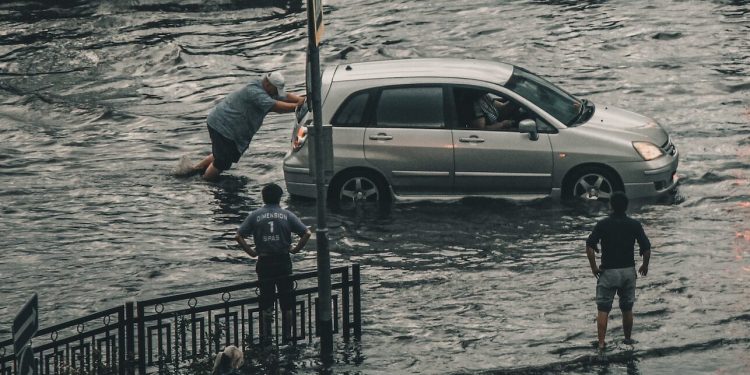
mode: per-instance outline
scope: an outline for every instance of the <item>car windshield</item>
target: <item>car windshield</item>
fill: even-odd
[[[580,100],[549,82],[521,68],[515,67],[511,77],[505,86],[530,101],[567,126],[574,126],[582,114],[585,108]]]

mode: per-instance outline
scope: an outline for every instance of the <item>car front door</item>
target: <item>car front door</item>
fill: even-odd
[[[372,124],[366,129],[364,139],[365,159],[383,173],[390,182],[396,194],[403,195],[445,194],[450,192],[452,187],[453,159],[452,131],[446,126],[445,105],[445,89],[438,85],[420,85],[416,86],[397,86],[384,88],[378,92],[372,113]]]
[[[511,100],[520,109],[514,114],[515,128],[489,130],[472,128],[470,119],[459,119],[460,126],[453,131],[453,141],[455,157],[455,191],[460,194],[549,194],[551,190],[553,159],[549,131],[543,131],[538,134],[538,138],[534,139],[527,133],[520,133],[517,127],[519,120],[527,118],[534,119],[538,124],[543,120]],[[457,112],[473,116],[474,111],[457,108]],[[456,100],[456,106],[470,105]],[[456,98],[468,96],[457,91]],[[555,129],[550,126],[541,124],[545,130]]]

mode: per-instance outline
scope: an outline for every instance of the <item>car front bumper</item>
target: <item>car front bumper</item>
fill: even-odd
[[[675,153],[674,156],[666,156],[653,161],[630,163],[625,163],[616,167],[621,173],[626,194],[632,199],[658,197],[672,192],[676,188],[679,179],[676,173],[679,162],[679,154]]]

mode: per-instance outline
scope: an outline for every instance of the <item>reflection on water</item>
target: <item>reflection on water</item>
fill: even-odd
[[[411,57],[472,57],[512,62],[542,75],[580,96],[652,116],[669,131],[681,153],[680,190],[674,200],[634,203],[630,213],[642,221],[655,247],[651,274],[638,280],[634,348],[621,345],[620,312],[612,312],[611,351],[601,358],[592,351],[595,334],[594,282],[587,268],[583,240],[608,209],[600,204],[562,204],[547,198],[524,202],[490,199],[400,203],[384,215],[329,213],[329,231],[333,265],[359,262],[363,273],[364,335],[361,343],[339,344],[335,373],[655,373],[696,372],[747,373],[750,262],[750,142],[748,1],[681,2],[459,1],[410,1],[328,0],[324,2],[325,33],[321,49],[323,64]],[[216,101],[260,72],[283,69],[292,92],[303,92],[307,13],[303,1],[162,1],[97,1],[71,0],[0,3],[0,205],[3,258],[0,262],[0,339],[9,337],[10,319],[32,291],[39,292],[42,327],[124,302],[251,279],[255,264],[233,243],[234,232],[248,213],[261,205],[260,190],[268,182],[283,183],[281,160],[289,148],[292,116],[270,114],[238,165],[216,183],[174,178],[168,173],[181,155],[202,158],[211,150],[204,119]],[[314,346],[281,354],[273,368],[302,374],[319,372]],[[284,200],[306,223],[315,226],[315,201]],[[295,270],[315,268],[314,238],[303,253],[294,256]]]
[[[218,219],[220,225],[230,225],[238,222],[242,222],[249,212],[262,205],[262,200],[257,202],[253,199],[249,197],[248,185],[251,183],[249,177],[230,175],[222,176],[222,178],[211,187],[211,191],[215,199],[216,206],[213,210],[213,216]]]

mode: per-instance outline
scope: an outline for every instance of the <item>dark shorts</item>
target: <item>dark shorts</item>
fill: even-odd
[[[256,271],[258,276],[260,287],[260,306],[261,310],[265,310],[273,308],[275,300],[275,294],[278,290],[279,298],[279,303],[282,310],[290,310],[293,305],[294,298],[292,294],[293,286],[293,282],[287,276],[292,275],[292,265],[290,256],[286,254],[282,256],[259,257],[256,266]]]
[[[596,300],[598,311],[608,312],[611,310],[615,294],[619,295],[619,306],[621,311],[631,311],[635,301],[636,271],[634,267],[627,267],[629,268],[603,269],[597,282],[596,295]]]
[[[209,126],[208,129],[212,145],[212,153],[214,157],[214,167],[222,171],[230,169],[232,164],[237,162],[241,155],[238,150],[236,144],[231,140],[225,137]]]

